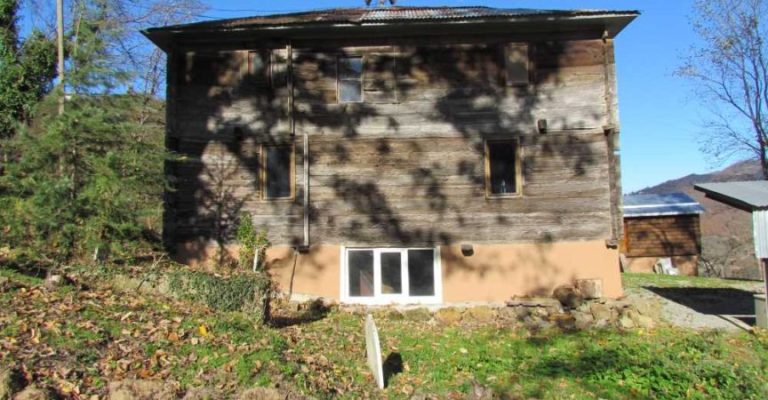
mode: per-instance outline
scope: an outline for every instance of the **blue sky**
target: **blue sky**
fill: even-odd
[[[617,37],[616,44],[621,127],[622,182],[626,193],[692,173],[704,173],[719,168],[700,151],[697,137],[703,116],[687,82],[673,75],[683,56],[696,40],[689,21],[692,0],[634,0],[534,0],[502,1],[498,0],[398,0],[398,5],[412,6],[421,5],[482,5],[496,7],[562,8],[638,9],[643,14]],[[212,8],[205,14],[212,17],[234,17],[252,14],[338,7],[356,7],[364,4],[364,0],[298,0],[264,1],[225,0],[207,2]]]

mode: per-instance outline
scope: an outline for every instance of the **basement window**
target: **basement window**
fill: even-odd
[[[519,142],[516,140],[504,140],[502,141],[486,141],[485,146],[485,172],[486,194],[490,197],[504,197],[521,195],[521,174],[519,150]]]
[[[362,79],[363,59],[358,55],[353,57],[339,57],[338,62],[338,98],[340,103],[354,103],[363,101],[362,88]]]
[[[341,300],[348,303],[367,304],[385,304],[440,303],[442,299],[442,287],[439,249],[431,248],[346,248],[342,265]]]
[[[263,166],[262,165],[263,177],[263,199],[285,199],[293,197],[294,189],[294,150],[292,145],[282,145],[280,146],[264,146],[262,154]]]

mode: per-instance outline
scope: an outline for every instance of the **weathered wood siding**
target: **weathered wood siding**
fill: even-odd
[[[170,143],[186,158],[168,168],[176,180],[177,191],[169,195],[167,227],[177,241],[202,238],[227,240],[232,230],[232,222],[241,211],[252,212],[256,224],[268,228],[273,244],[297,244],[302,239],[303,166],[301,136],[309,134],[311,242],[362,245],[473,243],[605,239],[611,236],[611,216],[608,147],[603,127],[616,122],[613,89],[608,87],[606,67],[612,67],[612,43],[599,40],[567,40],[530,43],[532,72],[530,86],[511,86],[504,81],[503,42],[497,37],[488,42],[475,38],[474,43],[428,45],[414,40],[397,43],[320,47],[309,44],[293,48],[295,139],[291,133],[287,77],[272,73],[272,87],[266,87],[248,72],[247,51],[183,50],[174,55],[175,66],[171,115]],[[484,139],[520,138],[523,175],[522,196],[502,199],[485,197],[483,147]],[[268,201],[259,198],[259,144],[296,143],[296,199]],[[358,55],[364,57],[363,103],[337,103],[336,59],[341,55]],[[274,70],[287,71],[285,47],[270,50]],[[547,119],[548,133],[537,133],[536,120]]]
[[[629,257],[664,257],[698,255],[701,250],[701,237],[699,219],[699,215],[684,215],[681,216],[641,217],[635,218],[626,218],[625,223],[625,254]]]

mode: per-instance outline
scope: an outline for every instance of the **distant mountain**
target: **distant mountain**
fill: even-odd
[[[706,211],[701,217],[702,241],[704,259],[708,258],[721,265],[727,277],[739,278],[760,279],[759,267],[755,258],[752,237],[752,221],[749,213],[706,198],[702,193],[694,190],[693,184],[715,182],[754,180],[762,179],[759,162],[755,160],[748,160],[735,163],[721,170],[706,174],[692,174],[676,179],[666,181],[657,185],[640,190],[634,193],[641,194],[661,194],[675,192],[683,192],[693,197],[705,207]]]
[[[693,191],[693,185],[699,183],[720,182],[750,180],[757,180],[761,179],[760,165],[758,161],[754,160],[747,160],[737,162],[721,170],[706,174],[691,174],[677,179],[669,180],[657,185],[639,190],[636,194],[659,194],[682,191],[691,194]]]

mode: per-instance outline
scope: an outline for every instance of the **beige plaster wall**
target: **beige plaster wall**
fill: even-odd
[[[622,296],[622,291],[618,251],[607,248],[604,241],[592,241],[566,242],[533,244],[475,245],[471,256],[464,256],[459,245],[442,247],[442,257],[444,298],[445,303],[472,301],[504,301],[514,296],[551,296],[554,288],[560,285],[572,283],[577,279],[602,278],[604,296],[614,298]]]
[[[441,263],[443,278],[443,303],[474,302],[501,302],[516,296],[550,296],[554,288],[560,285],[572,283],[577,279],[602,279],[605,297],[615,298],[623,296],[617,250],[607,248],[603,240],[573,242],[483,245],[474,245],[472,254],[467,256],[461,253],[461,245],[441,246]],[[341,247],[334,245],[315,245],[305,254],[297,253],[289,246],[279,246],[270,248],[267,253],[268,268],[282,291],[300,295],[320,296],[332,299],[340,299],[340,277]],[[209,246],[186,246],[186,258],[180,257],[179,261],[192,264],[201,262],[217,253]],[[236,247],[229,250],[236,255]],[[195,249],[199,252],[195,255],[190,249]]]

